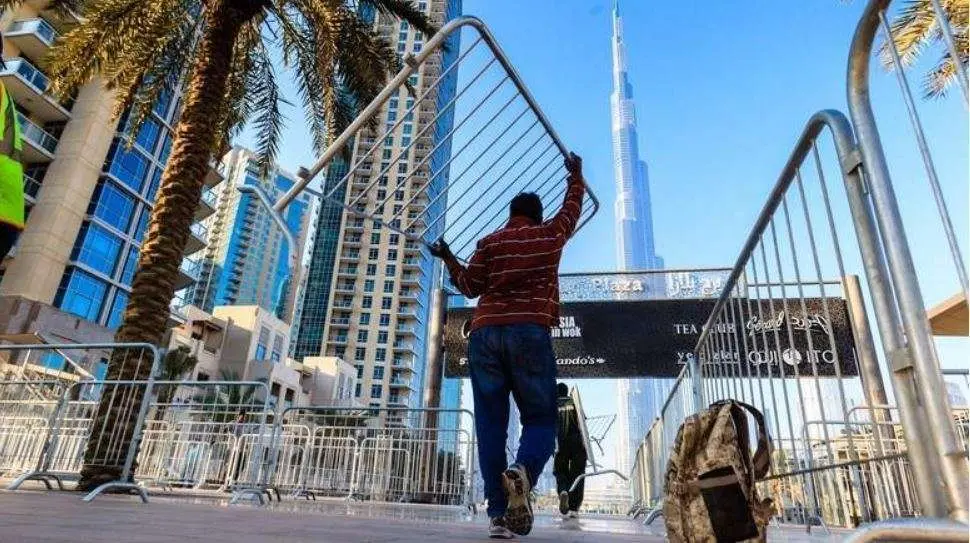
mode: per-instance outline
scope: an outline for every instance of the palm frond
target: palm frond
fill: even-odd
[[[250,105],[254,117],[253,122],[256,133],[256,149],[259,174],[262,178],[266,178],[273,167],[279,150],[280,141],[285,118],[280,109],[281,103],[287,103],[280,95],[274,68],[264,45],[260,41],[252,78],[248,86],[246,100]]]

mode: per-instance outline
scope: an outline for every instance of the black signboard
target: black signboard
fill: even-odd
[[[661,300],[563,303],[559,326],[552,329],[553,345],[558,358],[559,377],[566,378],[676,377],[693,356],[701,330],[716,304],[714,299]],[[718,348],[707,353],[705,364],[713,365],[706,374],[769,375],[813,375],[813,366],[820,377],[836,376],[836,361],[843,376],[857,375],[853,340],[844,299],[826,298],[828,319],[821,298],[806,299],[804,313],[798,300],[787,300],[787,313],[782,300],[740,300],[746,314],[754,315],[741,324],[717,327],[718,341],[712,342]],[[449,309],[445,333],[446,377],[464,377],[468,376],[467,339],[474,308]],[[743,328],[743,336],[734,327]]]

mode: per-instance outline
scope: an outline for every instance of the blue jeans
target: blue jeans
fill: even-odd
[[[556,389],[556,359],[552,347],[549,328],[533,324],[516,324],[512,325],[482,327],[472,332],[469,342],[469,362],[475,409],[475,420],[479,459],[488,505],[487,515],[493,518],[505,514],[507,502],[501,483],[501,476],[506,467],[506,443],[510,409],[509,398],[510,392],[519,408],[522,430],[516,460],[527,472],[533,487],[537,482],[542,470],[554,451],[557,416]]]

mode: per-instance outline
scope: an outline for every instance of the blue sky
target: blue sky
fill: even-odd
[[[847,111],[845,96],[845,67],[851,35],[864,3],[834,0],[721,2],[652,2],[629,0],[622,3],[628,52],[628,65],[638,109],[641,154],[649,166],[657,249],[671,268],[731,265],[808,116],[823,107]],[[583,156],[589,183],[605,204],[600,213],[571,245],[563,262],[563,271],[606,270],[614,268],[613,232],[613,188],[609,101],[611,89],[610,2],[577,0],[532,0],[526,1],[464,0],[464,12],[479,16],[488,24],[567,145]],[[956,292],[958,287],[912,136],[893,76],[873,73],[874,104],[925,295],[930,305]],[[965,249],[968,230],[968,139],[966,111],[955,88],[950,99],[920,104],[944,191]],[[293,109],[281,154],[281,165],[292,170],[313,160],[299,109]],[[582,386],[590,414],[614,413],[616,409],[612,382],[587,382]],[[942,342],[943,365],[949,367],[967,367],[966,340]],[[836,199],[845,199],[840,187],[830,183]]]

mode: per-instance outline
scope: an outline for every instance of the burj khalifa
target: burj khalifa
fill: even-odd
[[[613,62],[613,90],[611,101],[614,172],[616,187],[615,215],[617,263],[621,271],[638,271],[663,268],[663,262],[655,251],[647,164],[639,156],[637,124],[632,85],[628,79],[622,22],[618,0],[614,3],[612,44]],[[618,381],[617,454],[618,469],[625,474],[631,469],[636,447],[645,434],[650,421],[656,414],[664,387],[655,379],[628,379]]]

